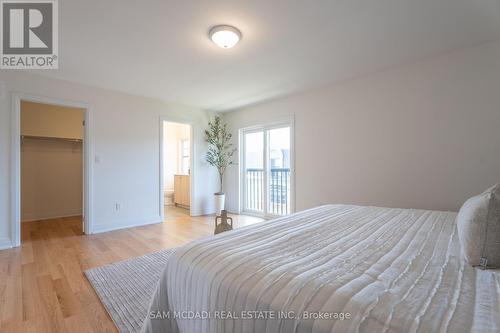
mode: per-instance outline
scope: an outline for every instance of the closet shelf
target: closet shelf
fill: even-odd
[[[50,137],[42,136],[41,136],[21,135],[21,142],[22,142],[27,139],[34,140],[62,141],[67,142],[69,142],[80,143],[84,141],[82,139],[72,138]]]

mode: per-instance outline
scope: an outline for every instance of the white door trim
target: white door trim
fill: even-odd
[[[193,123],[180,120],[174,117],[166,116],[160,116],[159,125],[159,129],[160,133],[159,138],[160,142],[159,143],[159,177],[160,181],[159,186],[159,212],[162,222],[165,218],[164,211],[164,177],[163,173],[164,165],[164,153],[163,155],[164,147],[164,123],[168,122],[186,125],[190,126],[190,216],[194,216],[194,207],[195,181],[196,174],[195,165],[195,160],[196,156],[195,149],[194,127]]]
[[[89,104],[83,102],[73,101],[22,93],[12,93],[11,134],[11,149],[12,155],[11,164],[11,168],[13,175],[11,182],[11,240],[13,248],[21,245],[20,233],[21,215],[21,192],[20,185],[21,171],[20,173],[21,164],[20,160],[21,154],[21,101],[26,101],[45,104],[49,104],[84,109],[84,116],[85,124],[84,129],[83,158],[84,179],[83,212],[84,219],[83,223],[84,227],[84,234],[93,234],[93,183],[92,160],[92,113]]]

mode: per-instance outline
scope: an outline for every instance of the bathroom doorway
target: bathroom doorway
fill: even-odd
[[[162,139],[162,175],[163,180],[162,185],[163,189],[164,215],[164,220],[175,217],[190,215],[192,189],[191,188],[192,181],[191,177],[192,165],[192,150],[191,125],[181,123],[166,121],[162,121],[162,130],[163,134]]]

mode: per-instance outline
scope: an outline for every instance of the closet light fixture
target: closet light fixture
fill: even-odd
[[[226,25],[219,25],[210,29],[209,34],[210,39],[218,46],[222,48],[230,48],[234,46],[238,43],[241,38],[241,32],[236,28],[232,26]]]

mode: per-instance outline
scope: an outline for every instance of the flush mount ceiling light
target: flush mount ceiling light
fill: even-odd
[[[230,48],[234,46],[238,43],[241,38],[241,32],[236,28],[231,26],[225,25],[220,25],[212,28],[209,32],[209,36],[212,41],[218,46],[222,48]]]

